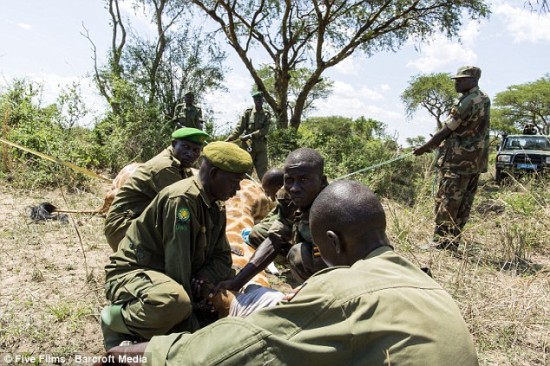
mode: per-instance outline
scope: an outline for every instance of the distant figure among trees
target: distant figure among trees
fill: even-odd
[[[194,105],[194,98],[195,96],[193,92],[187,92],[184,96],[184,103],[176,105],[172,121],[177,129],[184,127],[188,127],[195,128],[201,130],[203,129],[203,123],[202,110]]]

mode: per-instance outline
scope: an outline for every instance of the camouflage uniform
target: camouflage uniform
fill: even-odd
[[[439,187],[435,198],[436,227],[434,233],[434,241],[450,240],[455,245],[468,219],[476,191],[480,173],[487,171],[489,138],[490,104],[490,98],[476,86],[463,95],[451,112],[451,117],[446,125],[452,132],[446,139],[440,149],[440,154],[436,164],[439,170]]]
[[[478,365],[476,350],[466,324],[454,300],[443,288],[413,264],[385,245],[371,252],[366,259],[358,261],[350,267],[336,267],[324,270],[312,276],[292,299],[253,313],[247,317],[231,317],[222,319],[194,334],[178,333],[152,338],[145,351],[147,358],[145,365],[226,365],[316,365],[439,365],[472,366]]]
[[[196,128],[201,130],[203,129],[202,114],[202,110],[194,105],[190,105],[188,106],[184,103],[176,105],[174,115],[172,121],[174,124],[176,130],[183,127],[187,127]]]
[[[297,282],[302,282],[318,271],[327,267],[326,263],[322,259],[318,248],[313,242],[309,226],[309,210],[301,210],[296,208],[285,189],[281,188],[277,193],[277,205],[272,212],[268,215],[271,225],[265,234],[265,223],[256,230],[256,225],[250,235],[253,241],[258,241],[262,238],[268,237],[271,241],[280,245],[281,249],[280,254],[285,255],[289,263],[291,271]]]
[[[201,278],[213,284],[230,278],[232,274],[230,248],[225,235],[226,218],[222,203],[212,203],[197,177],[193,177],[178,182],[162,190],[142,214],[131,224],[116,253],[110,257],[110,262],[106,267],[106,296],[114,305],[122,305],[121,314],[127,333],[148,339],[155,335],[168,334],[172,329],[191,331],[196,330],[199,326],[193,310],[194,301],[192,297],[191,278]]]
[[[268,214],[264,219],[253,227],[249,235],[248,242],[252,247],[257,248],[268,236],[269,229],[270,229],[274,222],[278,220],[280,214],[285,217],[288,216],[293,215],[296,209],[291,200],[290,196],[282,186],[276,193],[276,206]]]
[[[245,111],[237,125],[226,140],[231,141],[238,139],[241,135],[251,135],[250,147],[246,141],[241,142],[241,146],[249,151],[252,157],[255,169],[259,179],[261,179],[267,170],[268,163],[267,150],[267,136],[271,122],[271,115],[263,109],[258,111],[254,108],[250,108]]]
[[[164,188],[182,179],[193,176],[191,170],[182,167],[180,162],[175,158],[172,145],[142,165],[130,176],[128,180],[120,189],[115,198],[113,203],[106,216],[104,232],[108,242],[112,249],[116,251],[120,242],[125,234],[132,221],[140,215],[158,193]]]

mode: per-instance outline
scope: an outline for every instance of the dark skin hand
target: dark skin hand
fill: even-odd
[[[277,256],[282,246],[274,243],[271,239],[267,238],[262,242],[253,255],[249,262],[238,274],[235,278],[218,283],[212,292],[214,294],[222,290],[238,291],[257,274],[267,267]]]
[[[452,130],[445,126],[439,131],[427,142],[423,145],[415,149],[413,152],[414,155],[418,156],[432,150],[438,146],[444,140],[451,134]]]
[[[191,283],[193,298],[197,301],[206,300],[206,304],[210,307],[210,312],[215,312],[216,310],[209,298],[204,294],[205,288],[208,292],[208,288],[213,286],[209,282],[200,278],[192,278]]]
[[[412,153],[417,156],[421,155],[436,148],[439,144],[449,136],[453,132],[446,126],[440,130],[427,142],[423,145],[417,148]],[[467,92],[478,85],[478,80],[474,78],[465,77],[463,78],[458,78],[454,79],[456,91],[463,94]]]
[[[94,364],[93,366],[140,366],[142,365],[141,361],[136,363],[132,361],[138,361],[140,360],[145,361],[144,356],[145,350],[149,342],[144,342],[125,346],[117,346],[110,349],[102,358],[104,362],[99,362]],[[120,362],[125,359],[128,362]],[[121,356],[127,356],[123,358]]]

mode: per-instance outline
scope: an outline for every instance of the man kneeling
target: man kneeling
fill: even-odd
[[[203,149],[204,158],[197,176],[179,181],[162,190],[140,216],[132,222],[116,253],[110,257],[110,262],[106,267],[106,297],[113,303],[102,310],[101,317],[105,348],[108,349],[126,340],[145,339],[175,331],[193,331],[201,327],[193,307],[200,302],[201,284],[215,284],[232,276],[230,248],[225,235],[226,217],[222,202],[234,195],[240,187],[240,182],[253,164],[249,154],[234,144],[223,142],[213,142]]]
[[[468,366],[478,364],[475,348],[459,309],[449,294],[431,278],[410,262],[394,252],[385,233],[386,219],[381,203],[368,188],[355,181],[339,181],[331,184],[319,193],[310,209],[310,226],[314,242],[319,246],[321,256],[331,268],[321,270],[307,280],[293,297],[274,306],[260,310],[244,318],[225,318],[193,334],[179,333],[151,338],[151,342],[110,350],[111,355],[145,351],[148,365],[233,365],[256,364],[285,365],[309,364],[314,365],[441,365]]]

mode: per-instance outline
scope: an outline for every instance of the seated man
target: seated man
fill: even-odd
[[[283,186],[284,182],[284,171],[279,168],[272,168],[267,171],[262,178],[261,183],[262,183],[262,187],[267,196],[273,201],[275,201],[278,190]]]
[[[274,202],[277,202],[278,198],[290,200],[290,197],[285,193],[284,188],[282,188],[284,180],[284,171],[279,168],[272,168],[266,172],[262,178],[262,187],[267,196]],[[250,232],[247,243],[256,249],[267,237],[269,228],[276,221],[278,214],[278,209],[276,206],[264,219],[253,227]]]
[[[331,266],[339,266],[320,271],[307,280],[294,297],[253,313],[247,317],[224,318],[193,334],[182,333],[153,337],[150,342],[112,349],[109,353],[112,357],[124,353],[144,354],[147,359],[145,365],[254,365],[258,364],[281,365],[295,365],[301,362],[313,365],[436,365],[471,366],[478,365],[475,347],[459,309],[449,294],[438,284],[413,264],[393,251],[385,232],[386,222],[383,207],[375,195],[365,185],[352,181],[338,181],[330,185],[319,194],[310,211],[311,231],[325,261]]]
[[[266,268],[280,253],[286,254],[293,276],[300,283],[319,270],[327,267],[318,254],[318,250],[313,243],[309,229],[309,209],[313,201],[321,191],[328,184],[324,172],[324,160],[316,150],[308,148],[300,148],[290,153],[285,161],[284,170],[284,188],[292,200],[280,199],[276,208],[277,212],[277,218],[268,231],[268,236],[259,246],[249,262],[238,274],[235,278],[220,283],[216,289],[239,290],[258,273]]]
[[[252,160],[249,154],[234,144],[223,142],[213,142],[205,147],[203,153],[204,157],[197,176],[176,182],[161,191],[139,217],[132,222],[116,253],[110,257],[110,262],[106,267],[106,297],[113,303],[102,310],[101,319],[106,348],[113,347],[125,340],[146,339],[175,330],[193,331],[200,328],[192,307],[201,299],[192,296],[200,293],[202,283],[215,284],[232,276],[230,248],[225,235],[226,218],[222,203],[236,193],[245,174],[252,166]]]
[[[117,193],[113,203],[106,216],[104,231],[108,242],[112,249],[116,251],[120,243],[132,221],[140,215],[158,193],[164,188],[182,179],[192,176],[191,168],[198,158],[205,140],[209,135],[202,131],[194,128],[182,128],[173,132],[171,145],[156,156],[143,164],[135,171]]]

